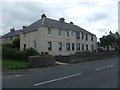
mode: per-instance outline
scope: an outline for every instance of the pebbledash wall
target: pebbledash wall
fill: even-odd
[[[39,53],[43,52],[47,52],[52,55],[65,55],[74,54],[75,52],[86,51],[86,45],[88,45],[88,50],[92,50],[92,47],[91,47],[93,44],[93,50],[96,50],[97,46],[97,40],[96,36],[93,36],[93,41],[91,41],[91,35],[88,35],[88,39],[87,41],[84,39],[76,39],[76,34],[74,31],[74,37],[66,37],[66,32],[65,30],[61,30],[61,36],[58,36],[58,31],[60,30],[53,28],[51,28],[51,35],[48,35],[48,27],[42,26],[38,29],[38,30],[26,33],[21,34],[20,39],[20,49],[22,50],[24,49],[24,45],[26,44],[26,48],[30,48],[32,47],[38,51]],[[48,49],[48,42],[52,42],[52,49],[50,52]],[[67,51],[66,48],[66,43],[70,43],[70,47],[70,51]],[[80,50],[77,50],[76,48],[76,44],[79,43],[80,45]],[[59,47],[59,43],[62,43],[62,49],[60,52]],[[73,43],[75,44],[74,47],[75,50],[72,50],[72,46],[71,45]],[[33,41],[37,42],[36,43],[36,45],[34,48]],[[84,44],[84,50],[82,50],[82,44]]]

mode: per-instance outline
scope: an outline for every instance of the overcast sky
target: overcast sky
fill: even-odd
[[[10,28],[15,28],[16,30],[21,29],[23,25],[27,25],[27,26],[33,23],[41,18],[41,14],[44,13],[40,10],[43,10],[45,14],[46,14],[48,18],[59,20],[59,18],[64,17],[66,22],[70,23],[68,22],[72,21],[74,24],[79,26],[94,34],[96,34],[97,38],[99,38],[106,34],[107,35],[111,30],[114,34],[114,32],[118,31],[118,1],[120,0],[32,0],[27,1],[23,0],[5,0],[0,3],[1,5],[2,3],[2,7],[0,7],[0,13],[2,13],[0,19],[0,27],[2,27],[0,30],[1,35],[2,35],[9,32]]]

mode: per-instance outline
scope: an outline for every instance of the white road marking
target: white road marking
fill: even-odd
[[[36,86],[48,83],[56,81],[61,80],[68,78],[77,76],[82,74],[83,73],[79,73],[72,75],[59,78],[47,81],[46,81],[39,83],[33,85]]]
[[[17,77],[20,76],[22,75],[20,75],[13,75]]]
[[[116,65],[109,65],[111,66],[102,67],[94,70],[96,71],[107,68],[115,66]]]

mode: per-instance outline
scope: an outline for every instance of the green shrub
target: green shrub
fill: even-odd
[[[92,53],[96,53],[97,51],[96,50],[92,50]]]
[[[32,48],[29,48],[20,52],[22,52],[22,59],[24,60],[28,60],[28,56],[32,56],[39,55],[39,54],[36,50]]]
[[[8,59],[21,60],[28,60],[28,56],[40,55],[39,54],[36,50],[35,50],[32,48],[31,48],[21,51],[18,49],[11,48],[7,46],[3,46],[2,49],[2,58],[4,59]]]
[[[18,49],[20,49],[20,38],[15,38],[12,43],[12,47]]]

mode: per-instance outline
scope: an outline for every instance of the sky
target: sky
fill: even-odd
[[[47,17],[53,19],[58,20],[62,17],[65,18],[65,22],[69,22],[68,23],[72,21],[75,25],[77,25],[94,34],[97,36],[98,40],[104,35],[110,34],[109,33],[109,31],[112,31],[114,34],[117,30],[118,32],[118,1],[120,0],[27,0],[1,0],[0,3],[0,35],[3,35],[9,32],[11,28],[15,28],[16,30],[21,29],[22,29],[22,26],[27,25],[27,26],[33,23],[41,18],[41,14],[44,13],[45,13]]]

